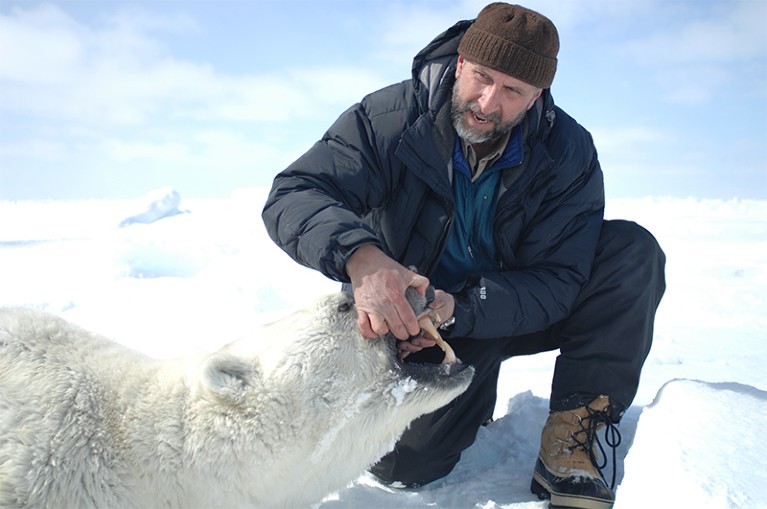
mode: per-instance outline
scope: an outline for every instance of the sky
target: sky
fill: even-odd
[[[78,0],[51,2],[0,0],[0,199],[19,200],[136,198],[158,187],[171,186],[187,197],[227,197],[236,189],[269,185],[274,176],[310,147],[345,109],[378,88],[409,78],[413,56],[433,38],[459,20],[474,18],[486,1],[295,0],[167,0],[150,2],[115,0]],[[552,89],[555,102],[593,134],[605,175],[608,199],[652,196],[767,199],[767,29],[767,0],[532,0],[524,4],[549,16],[559,29],[561,44],[558,70]]]

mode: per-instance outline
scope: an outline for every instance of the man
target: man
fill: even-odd
[[[553,103],[550,87],[555,75],[559,42],[556,28],[545,16],[520,6],[496,3],[486,6],[474,21],[462,21],[443,33],[415,57],[412,79],[373,93],[346,111],[310,150],[276,177],[262,215],[272,239],[297,261],[351,286],[358,307],[360,332],[371,338],[390,332],[398,338],[400,357],[407,362],[440,362],[433,340],[420,336],[420,328],[403,296],[407,287],[437,287],[434,306],[442,320],[442,332],[462,361],[475,366],[476,376],[468,391],[449,405],[414,422],[392,451],[370,470],[382,480],[407,486],[420,486],[448,474],[494,410],[499,365],[509,357],[559,348],[552,385],[549,416],[545,424],[531,489],[558,507],[610,508],[615,497],[602,476],[597,428],[612,430],[636,394],[641,368],[651,345],[655,311],[664,290],[664,255],[652,235],[631,221],[603,221],[604,195],[601,171],[590,134]]]

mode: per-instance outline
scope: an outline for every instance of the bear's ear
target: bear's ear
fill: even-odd
[[[205,390],[219,399],[235,404],[241,403],[249,387],[253,386],[257,382],[258,374],[254,365],[244,359],[228,353],[217,352],[207,357],[203,362],[200,383]]]

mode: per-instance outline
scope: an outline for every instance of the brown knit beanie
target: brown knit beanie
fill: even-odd
[[[462,39],[458,48],[459,54],[469,61],[488,67],[540,88],[550,88],[556,71],[559,43],[558,33],[552,22],[543,15],[521,6],[498,2],[490,4],[483,8]]]

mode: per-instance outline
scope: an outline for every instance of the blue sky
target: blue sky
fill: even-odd
[[[282,0],[171,0],[155,1],[85,0],[50,2],[0,0],[0,199],[134,198],[162,186],[173,186],[185,197],[226,197],[237,188],[269,185],[274,175],[306,150],[344,110],[368,92],[409,77],[412,56],[424,45],[459,19],[472,19],[487,2],[419,0],[327,0],[323,2]],[[593,133],[605,174],[608,198],[659,196],[767,199],[767,0],[537,0],[523,3],[549,16],[559,28],[561,43],[558,74],[551,89],[556,102]]]

